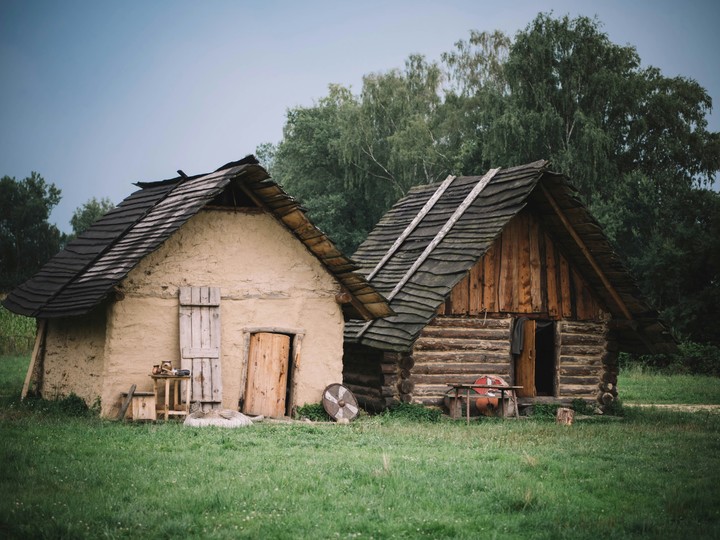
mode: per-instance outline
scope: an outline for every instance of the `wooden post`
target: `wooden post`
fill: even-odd
[[[571,409],[562,407],[557,409],[556,416],[556,423],[563,425],[572,425],[574,417],[574,411]]]
[[[21,400],[24,400],[28,393],[35,372],[41,373],[41,357],[43,356],[44,352],[45,339],[47,331],[47,319],[40,319],[39,322],[34,347],[31,355],[31,359],[21,393]]]

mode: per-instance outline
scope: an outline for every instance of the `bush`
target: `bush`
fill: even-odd
[[[664,374],[690,374],[716,376],[720,376],[720,348],[716,344],[689,342],[680,343],[678,353],[672,354],[645,355],[637,356],[621,353],[619,360],[621,369],[636,365],[655,370]]]
[[[313,403],[311,404],[306,404],[297,408],[296,416],[301,419],[307,419],[313,421],[323,422],[332,420],[323,407],[322,403]]]
[[[35,319],[14,314],[0,305],[0,355],[9,355],[28,354],[32,349],[36,331],[36,324]]]
[[[429,408],[419,404],[403,403],[399,403],[389,408],[381,414],[384,418],[403,419],[421,422],[439,422],[443,413],[439,409],[433,408]]]
[[[99,413],[99,409],[95,407],[91,410],[82,398],[73,393],[69,395],[61,398],[50,400],[37,397],[29,396],[20,403],[20,407],[25,409],[44,414],[51,415],[79,417],[83,417],[92,416]]]

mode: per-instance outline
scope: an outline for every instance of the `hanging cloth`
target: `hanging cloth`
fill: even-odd
[[[521,354],[524,344],[524,325],[529,319],[526,317],[521,317],[516,320],[513,329],[511,337],[511,353],[516,356]]]

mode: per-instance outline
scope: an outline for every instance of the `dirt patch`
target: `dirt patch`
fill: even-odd
[[[622,405],[631,407],[652,408],[664,409],[683,412],[698,412],[702,411],[715,412],[720,412],[720,404],[652,404],[630,403],[625,403]]]

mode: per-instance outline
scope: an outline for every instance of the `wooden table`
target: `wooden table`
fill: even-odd
[[[155,400],[157,404],[156,409],[156,413],[164,413],[164,419],[167,421],[170,415],[176,415],[185,416],[189,414],[190,408],[191,384],[190,382],[191,378],[189,375],[185,376],[154,374],[149,375],[153,381]],[[184,404],[179,401],[180,395],[178,389],[179,383],[183,381],[187,381],[186,388],[186,398]],[[164,404],[161,408],[159,404],[159,387],[164,380]],[[170,395],[171,384],[173,397],[171,409]]]
[[[524,388],[521,386],[510,386],[486,384],[449,383],[445,383],[455,391],[455,397],[456,403],[459,398],[459,394],[460,390],[466,390],[466,420],[469,424],[470,414],[470,391],[473,389],[484,389],[500,391],[500,405],[501,417],[505,419],[505,408],[504,401],[506,392],[509,392],[509,397],[514,398],[513,401],[514,406],[513,411],[516,418],[519,417],[517,403],[516,390]]]

